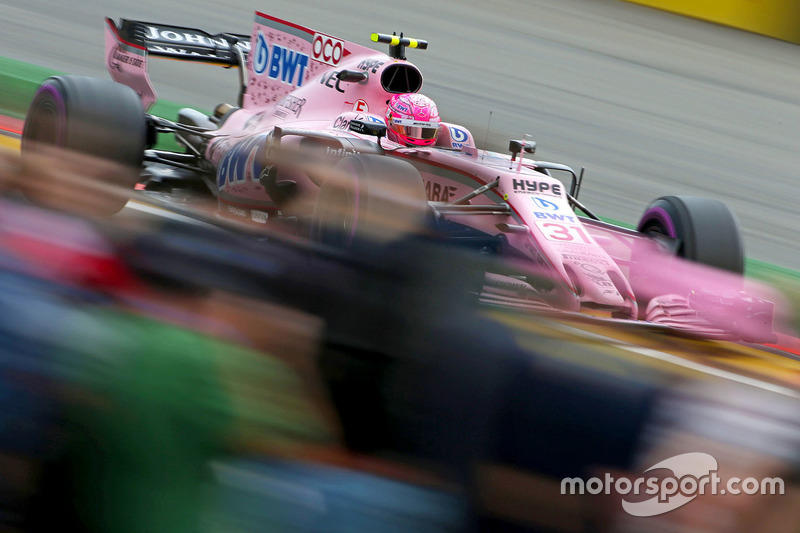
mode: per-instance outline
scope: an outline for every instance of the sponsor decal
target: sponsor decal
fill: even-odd
[[[344,93],[344,89],[342,89],[340,85],[341,81],[337,76],[340,71],[330,71],[322,76],[320,79],[320,83],[327,87],[332,88],[341,93]]]
[[[256,74],[261,75],[266,71],[269,63],[269,46],[262,32],[259,31],[257,35],[257,41],[253,61],[253,69]]]
[[[369,121],[370,123],[385,125],[385,122],[380,118],[373,115],[366,115],[360,114],[348,119],[347,116],[343,115],[337,118],[334,122],[333,128],[344,130],[348,130],[351,120]]]
[[[377,70],[379,68],[384,64],[384,62],[376,59],[366,59],[361,61],[357,67],[357,68],[362,70],[369,71],[374,74]]]
[[[570,222],[574,223],[577,222],[576,217],[569,215],[565,215],[550,213],[533,212],[533,214],[537,219],[542,220],[552,220],[566,222]]]
[[[361,152],[354,150],[348,150],[341,148],[336,149],[329,146],[326,147],[325,155],[330,155],[339,157],[343,157],[349,155],[355,155]]]
[[[291,114],[298,118],[306,101],[306,98],[299,98],[290,94],[287,95],[278,102],[275,114],[282,117],[285,117]]]
[[[113,54],[113,58],[116,62],[127,64],[133,67],[137,68],[141,68],[144,64],[144,60],[143,58],[126,54],[120,51],[119,45]],[[121,70],[117,64],[113,66],[118,70]]]
[[[349,112],[347,114],[341,115],[334,121],[333,126],[335,129],[348,130],[351,120],[370,121],[368,122],[379,124],[384,124],[383,120],[379,118],[372,115],[367,115],[359,114],[348,118]]]
[[[561,196],[561,184],[557,183],[540,182],[540,181],[524,179],[513,179],[512,184],[514,192],[529,193],[537,193],[557,195]]]
[[[580,255],[562,254],[563,259],[577,263],[582,262],[608,266],[609,262],[608,261],[598,256],[586,255]]]
[[[559,210],[559,206],[554,202],[537,197],[533,197],[532,199],[535,205],[539,208],[545,210],[555,211]]]
[[[301,52],[276,44],[269,46],[263,33],[259,31],[257,37],[257,42],[253,60],[253,70],[258,76],[266,74],[271,79],[278,80],[286,84],[299,87],[303,82],[305,71],[309,64],[309,56]]]
[[[395,124],[407,126],[431,127],[435,127],[439,124],[428,121],[419,121],[410,119],[396,118],[396,117],[391,119],[392,123]]]
[[[261,121],[266,115],[266,112],[262,111],[248,118],[243,127],[244,130],[251,130],[255,128]]]
[[[362,99],[358,99],[355,103],[353,107],[353,111],[358,112],[367,112],[369,111],[369,107],[367,103],[367,102]]]
[[[316,33],[312,43],[312,58],[316,61],[324,63],[333,66],[338,65],[344,55],[344,42],[324,34]]]
[[[466,142],[469,136],[468,133],[464,130],[453,126],[450,126],[449,128],[452,140],[456,142]]]
[[[154,44],[150,44],[149,49],[154,52],[165,54],[198,57],[216,58],[217,54],[211,50],[207,52],[199,49],[176,48]]]
[[[585,248],[578,250],[571,246],[567,245],[566,246],[557,248],[565,253],[575,253],[580,255],[572,258],[581,261],[586,261],[588,257],[605,261],[608,256],[601,250],[599,251],[593,248]]]
[[[404,103],[400,101],[395,101],[392,107],[399,112],[404,113],[410,115],[411,113],[411,108],[407,105]]]
[[[142,37],[146,40],[151,40],[166,41],[189,46],[197,46],[195,45],[226,49],[230,49],[232,45],[225,39],[221,38],[215,39],[205,35],[185,30],[177,31],[159,28],[155,26],[146,26],[146,34]]]
[[[469,134],[466,130],[452,126],[447,127],[449,130],[453,148],[462,148],[469,138]]]
[[[227,209],[229,213],[233,214],[240,217],[245,218],[247,217],[247,213],[245,209],[239,208],[231,205],[227,205]]]
[[[586,278],[601,290],[602,294],[615,295],[619,295],[620,294],[613,282],[612,282],[605,269],[599,267],[594,264],[576,261],[572,263],[583,271]]]
[[[427,181],[425,185],[426,196],[429,201],[438,201],[447,202],[456,196],[456,188],[451,186],[442,185],[438,183]]]
[[[577,264],[585,273],[587,278],[593,282],[594,284],[602,289],[603,294],[619,294],[615,287],[615,286],[606,273],[595,265],[587,264]]]
[[[251,210],[251,220],[258,223],[262,224],[266,224],[269,217],[269,215],[267,212],[255,210]]]
[[[336,129],[347,130],[349,127],[350,120],[343,116],[339,116],[334,122],[333,127]],[[354,118],[358,119],[358,117]]]
[[[252,180],[254,176],[259,176],[262,170],[262,166],[257,155],[258,151],[263,149],[268,135],[257,135],[238,143],[225,154],[218,168],[217,177],[218,190],[224,190],[232,185],[244,183],[248,177]]]

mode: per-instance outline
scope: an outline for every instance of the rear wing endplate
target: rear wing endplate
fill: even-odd
[[[122,19],[117,26],[111,18],[106,18],[106,65],[113,79],[131,87],[138,93],[146,110],[158,99],[149,78],[147,67],[147,59],[148,55],[173,59],[240,68],[240,78],[244,86],[244,69],[250,46],[250,35],[223,33],[213,35],[199,29]]]

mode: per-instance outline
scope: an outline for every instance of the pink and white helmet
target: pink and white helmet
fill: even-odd
[[[389,139],[408,146],[427,146],[435,143],[440,127],[440,120],[438,110],[435,103],[429,98],[423,95],[415,93],[394,94],[389,101],[386,118]]]

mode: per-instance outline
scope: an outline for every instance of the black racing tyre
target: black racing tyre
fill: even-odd
[[[127,203],[127,194],[138,182],[147,141],[147,122],[139,97],[131,88],[111,81],[79,76],[56,76],[45,80],[36,93],[26,116],[22,139],[23,161],[34,161],[56,148],[66,149],[56,160],[72,170],[84,168],[87,179],[77,179],[74,172],[71,180],[59,188],[52,180],[59,179],[58,172],[47,172],[47,183],[21,183],[22,190],[32,201],[50,206],[72,210],[65,199],[58,197],[60,191],[70,189],[69,200],[78,199],[81,210],[97,214],[114,214]],[[28,179],[36,179],[36,175],[29,175]]]
[[[419,231],[424,227],[428,206],[422,179],[416,168],[408,162],[387,156],[371,154],[358,154],[344,157],[334,168],[331,174],[322,185],[315,205],[311,226],[311,238],[318,242],[344,249],[352,248],[354,244],[362,242],[385,243]]]
[[[735,216],[725,204],[717,200],[690,196],[665,196],[654,200],[646,209],[636,229],[640,232],[654,237],[665,236],[678,240],[677,255],[686,259],[739,274],[744,272],[744,254],[742,237]]]

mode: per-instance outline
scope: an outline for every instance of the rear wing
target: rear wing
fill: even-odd
[[[113,79],[131,87],[138,93],[146,111],[158,98],[149,79],[147,68],[147,59],[148,55],[172,59],[219,65],[227,68],[240,67],[240,83],[244,87],[244,69],[250,48],[250,35],[223,33],[213,35],[199,29],[122,19],[117,26],[111,18],[106,18],[105,42],[106,50],[106,66]]]
[[[212,35],[202,30],[178,26],[120,19],[120,24],[115,27],[120,40],[145,48],[150,55],[219,65],[227,67],[237,67],[243,65],[250,47],[250,35],[223,33]],[[107,23],[114,25],[113,20],[106,18]]]

